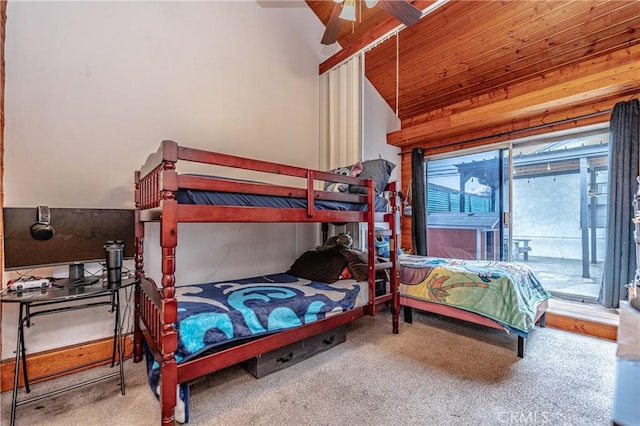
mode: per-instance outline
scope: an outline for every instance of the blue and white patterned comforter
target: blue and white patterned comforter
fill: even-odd
[[[368,284],[349,280],[341,280],[331,284],[312,281],[281,273],[252,278],[204,284],[176,287],[176,297],[178,301],[178,320],[175,326],[179,333],[178,349],[174,355],[178,363],[191,359],[218,346],[249,338],[261,336],[306,324],[365,305],[368,301]],[[189,422],[189,384],[180,384],[176,421]],[[158,398],[159,366],[147,349],[147,366],[149,385]]]
[[[180,287],[176,287],[178,303],[178,320],[176,327],[179,332],[179,342],[176,357],[178,362],[188,359],[216,346],[247,338],[260,336],[309,323],[336,314],[344,312],[366,303],[366,283],[358,283],[352,280],[345,280],[330,284],[311,281],[287,274],[281,273],[261,277]]]

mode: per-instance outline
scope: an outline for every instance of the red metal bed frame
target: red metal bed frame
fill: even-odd
[[[135,172],[135,248],[136,276],[141,279],[135,290],[134,362],[142,362],[144,338],[160,367],[160,388],[159,395],[162,424],[173,424],[177,395],[177,385],[219,370],[308,337],[348,323],[366,315],[375,315],[378,307],[389,304],[392,312],[392,332],[398,333],[399,303],[396,243],[397,239],[398,195],[395,182],[388,183],[390,211],[385,213],[374,213],[374,192],[372,179],[360,179],[321,171],[234,156],[181,146],[173,141],[163,141],[157,152],[150,155],[140,170]],[[333,316],[251,341],[179,364],[174,357],[178,342],[178,332],[173,325],[177,319],[177,303],[175,291],[175,257],[179,222],[312,222],[331,223],[358,222],[367,224],[368,270],[369,300],[367,305]],[[177,189],[188,189],[282,196],[306,199],[307,208],[245,207],[181,204],[175,199]],[[307,180],[303,188],[180,174],[175,168],[178,161],[194,162],[294,177]],[[160,243],[162,251],[162,277],[158,284],[145,274],[143,252],[144,224],[151,221],[160,222]],[[374,224],[385,222],[389,229],[383,232],[390,237],[391,261],[377,264],[374,241],[376,232]],[[325,200],[367,203],[368,211],[342,211],[317,209],[314,204],[316,200]],[[332,192],[315,189],[318,181],[336,182],[368,187],[367,195]],[[375,271],[387,268],[390,272],[390,292],[377,298],[375,291]]]

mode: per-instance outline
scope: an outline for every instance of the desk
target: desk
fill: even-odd
[[[107,286],[100,282],[92,285],[68,287],[53,287],[25,291],[9,292],[1,295],[0,302],[5,303],[19,303],[19,312],[15,362],[14,381],[12,399],[11,426],[15,424],[16,408],[19,406],[113,377],[120,376],[121,394],[125,395],[125,388],[123,362],[123,352],[121,336],[122,332],[120,324],[120,301],[119,290],[134,284],[137,279],[126,279],[118,286]],[[20,364],[22,361],[22,369],[26,394],[30,392],[26,360],[26,351],[24,333],[24,327],[30,327],[32,317],[90,308],[98,306],[111,306],[111,312],[115,314],[114,341],[111,359],[111,366],[115,366],[116,354],[116,349],[119,357],[119,371],[111,373],[37,396],[20,401],[17,400]],[[71,369],[31,379],[36,380],[65,372],[70,372],[106,361],[103,359]],[[59,306],[68,301],[83,301],[83,303],[70,306]],[[90,299],[103,299],[94,301]]]

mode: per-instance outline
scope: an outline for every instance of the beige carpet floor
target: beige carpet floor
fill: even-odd
[[[374,317],[365,317],[349,325],[345,343],[291,367],[258,380],[240,367],[232,367],[198,380],[191,385],[191,425],[515,425],[609,425],[613,395],[616,343],[550,328],[536,328],[529,336],[524,360],[515,356],[516,338],[501,331],[473,325],[429,314],[414,314],[414,324],[401,323],[400,334],[392,335],[389,313],[382,313]],[[133,364],[129,359],[126,364],[126,396],[120,395],[118,379],[112,379],[19,407],[17,413],[17,425],[157,425],[160,421],[159,406],[147,385],[143,364]],[[33,386],[32,393],[42,392],[96,372],[90,371]],[[9,425],[11,392],[1,394],[1,425]]]

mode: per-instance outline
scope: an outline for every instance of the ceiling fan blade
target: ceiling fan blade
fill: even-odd
[[[408,27],[418,22],[422,16],[422,12],[410,3],[406,1],[390,0],[378,0],[378,6],[389,14]]]
[[[342,3],[335,3],[328,21],[327,22],[326,29],[322,39],[321,43],[325,45],[330,45],[336,42],[339,32],[341,25],[341,21],[339,17],[342,9]]]

